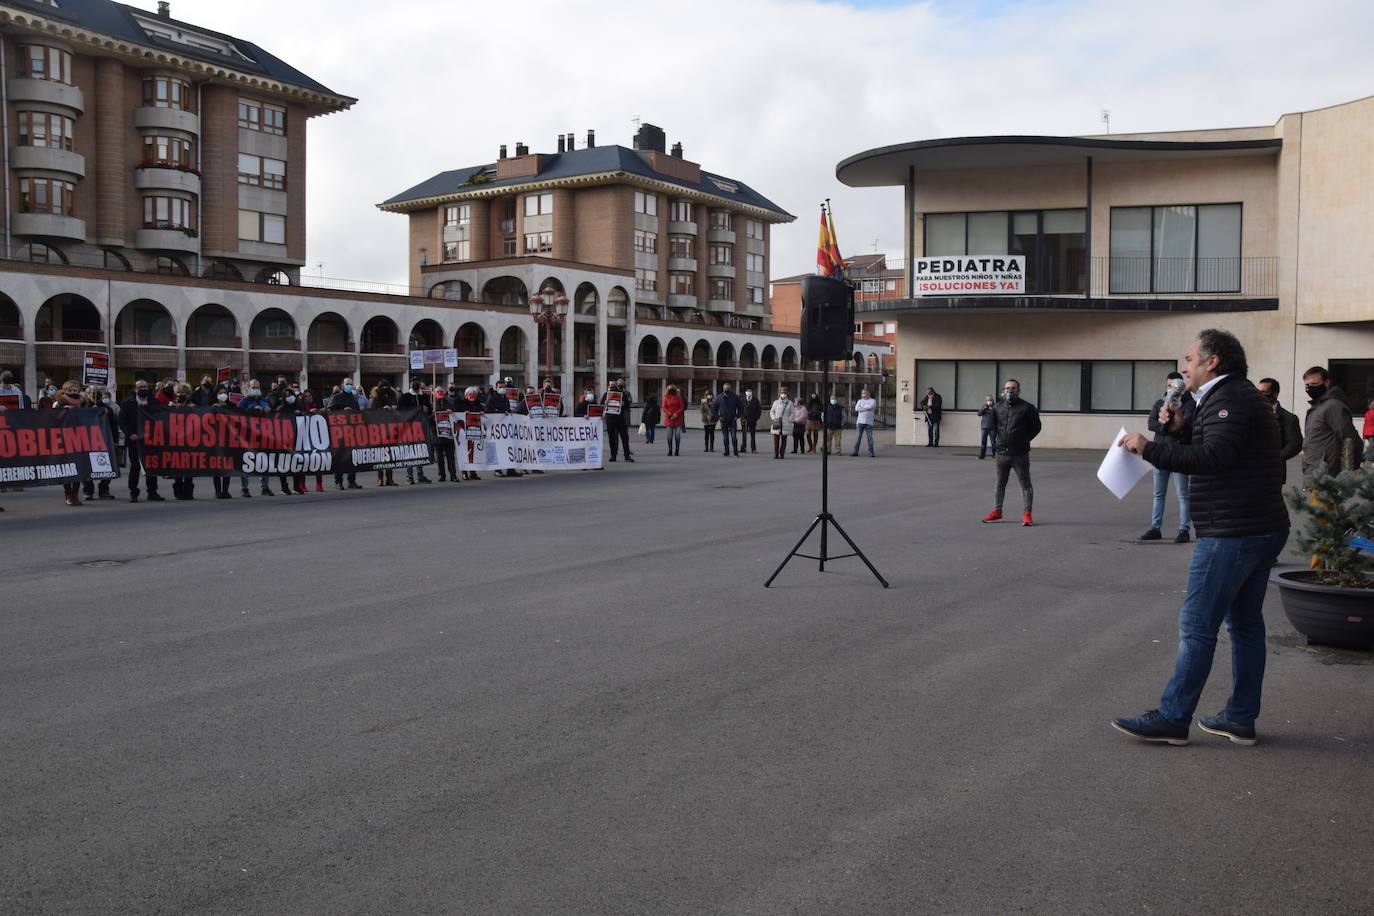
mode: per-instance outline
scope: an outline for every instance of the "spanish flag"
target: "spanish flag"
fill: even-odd
[[[820,220],[816,259],[816,273],[823,276],[832,276],[835,272],[835,266],[831,254],[834,244],[828,223],[825,205],[821,204]]]
[[[825,209],[828,221],[829,258],[832,265],[832,271],[831,276],[841,280],[845,280],[844,261],[839,251],[832,212],[827,199]]]

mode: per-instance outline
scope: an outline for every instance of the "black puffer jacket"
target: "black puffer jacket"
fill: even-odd
[[[997,444],[999,453],[1009,456],[1021,456],[1029,454],[1032,440],[1040,434],[1042,427],[1038,409],[1028,401],[1019,398],[1014,401],[999,400],[994,407],[998,440]]]
[[[1215,384],[1198,404],[1194,413],[1190,444],[1162,441],[1147,444],[1142,455],[1157,468],[1191,475],[1191,516],[1199,537],[1237,537],[1266,534],[1287,529],[1291,523],[1281,494],[1286,474],[1280,454],[1278,423],[1271,408],[1248,379],[1230,375]]]

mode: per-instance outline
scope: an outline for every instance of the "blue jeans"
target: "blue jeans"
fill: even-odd
[[[979,459],[984,458],[990,445],[992,456],[995,458],[997,454],[997,430],[994,428],[981,428]]]
[[[1172,478],[1175,485],[1179,503],[1180,529],[1191,529],[1190,506],[1190,477],[1186,474],[1175,472],[1168,472],[1154,467],[1153,472],[1154,491],[1151,524],[1151,529],[1161,529],[1163,520],[1164,509],[1170,478]]]
[[[1266,656],[1265,630],[1262,608],[1271,568],[1290,533],[1286,530],[1244,537],[1198,538],[1190,566],[1186,598],[1180,612],[1179,631],[1180,641],[1175,670],[1159,702],[1159,713],[1174,724],[1190,723],[1211,668],[1219,627],[1226,621],[1232,644],[1233,689],[1222,713],[1228,720],[1244,727],[1253,725],[1259,713]]]
[[[669,426],[665,427],[667,438],[667,442],[670,453],[680,448],[682,436],[682,427]]]
[[[729,455],[732,451],[737,454],[738,450],[737,425],[736,420],[721,420],[721,429],[724,454]]]
[[[646,424],[644,441],[648,444],[653,444],[655,440],[655,427]]]
[[[867,436],[868,453],[872,456],[875,456],[873,440],[873,426],[869,424],[856,425],[856,437],[854,447],[851,454],[853,456],[857,456],[866,432]]]

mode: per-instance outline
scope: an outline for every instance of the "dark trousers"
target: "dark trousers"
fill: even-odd
[[[793,448],[791,453],[795,454],[805,452],[805,434],[806,432],[804,423],[794,423],[792,427]]]
[[[757,425],[758,421],[746,419],[742,421],[742,429],[740,437],[740,441],[746,446],[748,451],[755,452],[757,446],[756,439]]]
[[[213,481],[214,491],[217,498],[223,496],[228,496],[231,484],[231,477],[227,476],[214,476]]]
[[[716,428],[714,424],[703,427],[704,439],[704,451],[714,451]]]
[[[737,420],[722,420],[721,424],[722,438],[725,455],[730,455],[733,447],[734,454],[738,455],[738,449]]]
[[[1023,494],[1024,511],[1028,512],[1032,511],[1033,495],[1028,454],[1016,455],[1008,455],[1004,453],[996,458],[997,466],[997,483],[995,495],[995,506],[998,510],[1002,509],[1005,490],[1011,471],[1015,469]]]
[[[780,459],[785,458],[788,438],[786,432],[775,430],[772,434],[773,438],[775,458]]]
[[[927,446],[939,447],[940,430],[940,422],[927,418],[926,422],[927,428],[928,441]]]
[[[629,443],[628,425],[622,421],[612,421],[605,424],[606,435],[612,459],[617,459],[622,446],[625,455],[628,459],[631,455]]]
[[[173,482],[172,484],[173,494],[176,499],[188,500],[194,498],[194,478],[187,476],[172,477]]]
[[[437,468],[440,481],[446,481],[446,468],[448,477],[456,480],[458,476],[456,465],[456,443],[450,439],[441,438],[436,441],[435,451]]]
[[[994,459],[997,455],[997,430],[994,428],[981,428],[979,458],[981,459],[985,457],[990,446]]]
[[[347,473],[347,485],[351,488],[357,486],[356,473]],[[334,479],[336,486],[343,486],[345,481],[345,474],[335,474]]]
[[[157,495],[157,478],[147,472],[143,464],[144,451],[140,444],[131,443],[127,446],[128,462],[128,481],[130,496],[136,498],[139,494],[139,488],[140,472],[146,477],[146,490],[149,495]]]

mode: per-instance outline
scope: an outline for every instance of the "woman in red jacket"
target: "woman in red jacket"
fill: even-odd
[[[685,419],[685,404],[676,386],[670,385],[667,389],[662,401],[661,407],[663,420],[667,433],[668,452],[669,456],[680,455],[680,446]]]

